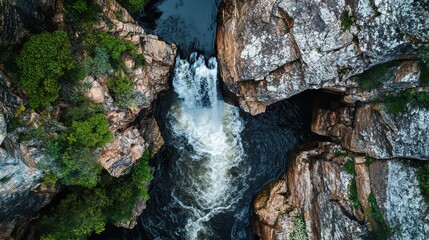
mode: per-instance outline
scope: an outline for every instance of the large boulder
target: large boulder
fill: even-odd
[[[255,114],[265,111],[266,106],[299,93],[307,89],[332,88],[343,91],[345,87],[353,87],[357,84],[348,78],[376,65],[396,59],[416,58],[415,45],[429,42],[429,17],[429,8],[426,0],[350,1],[329,1],[255,0],[244,1],[224,0],[220,7],[217,40],[218,59],[222,78],[228,89],[238,97],[241,107],[246,111]]]
[[[255,199],[253,206],[255,213],[255,218],[253,222],[253,230],[263,239],[292,239],[292,235],[307,235],[308,239],[368,239],[371,231],[383,231],[390,232],[392,239],[424,239],[429,235],[428,214],[428,208],[423,199],[415,173],[415,168],[398,160],[368,162],[364,157],[346,151],[337,144],[328,142],[323,142],[313,146],[308,146],[293,154],[287,170],[283,176],[266,187]],[[351,185],[354,180],[356,196],[351,198]],[[346,167],[346,163],[350,161],[355,173],[351,173]],[[381,215],[374,220],[375,209],[380,209]],[[371,199],[372,195],[376,199],[376,203]],[[384,223],[386,227],[380,227]]]
[[[168,89],[171,71],[174,65],[177,49],[175,45],[159,40],[156,36],[146,34],[144,30],[131,16],[126,10],[115,1],[97,0],[103,10],[103,18],[94,27],[135,45],[138,53],[144,55],[145,63],[141,65],[137,64],[131,56],[123,56],[125,70],[124,74],[133,82],[136,93],[135,104],[128,107],[123,107],[116,105],[107,88],[107,76],[88,76],[85,81],[92,84],[85,94],[90,101],[104,104],[110,124],[109,129],[114,133],[115,139],[104,147],[98,155],[98,160],[102,165],[112,176],[119,177],[129,173],[132,167],[141,157],[146,150],[154,154],[158,151],[163,142],[158,125],[153,117],[146,117],[151,110],[151,105],[161,92]],[[139,116],[143,119],[141,123],[135,123]]]
[[[320,109],[318,110],[312,123],[312,131],[318,134],[331,137],[341,143],[343,147],[354,152],[363,153],[378,159],[388,159],[398,157],[425,160],[429,160],[429,127],[427,123],[429,120],[429,110],[422,108],[409,108],[407,112],[397,114],[397,115],[388,114],[382,104],[369,103],[356,106],[341,107],[335,110]]]

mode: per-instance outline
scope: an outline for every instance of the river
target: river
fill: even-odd
[[[146,209],[140,217],[138,225],[131,231],[110,226],[103,235],[104,239],[249,239],[255,238],[250,229],[251,209],[252,200],[261,188],[284,172],[288,152],[311,136],[309,129],[308,114],[303,108],[298,107],[300,99],[278,103],[268,108],[266,113],[253,116],[224,101],[221,90],[214,45],[217,4],[210,0],[166,0],[150,6],[161,13],[152,31],[167,41],[177,43],[182,54],[177,58],[172,81],[173,89],[159,100],[155,107],[156,115],[165,143],[155,162],[155,176],[150,188],[150,198]],[[165,27],[173,22],[174,27]]]

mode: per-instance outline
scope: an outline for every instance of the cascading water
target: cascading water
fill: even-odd
[[[171,193],[172,201],[163,209],[161,214],[169,214],[173,211],[183,219],[183,225],[173,231],[179,236],[188,239],[206,239],[215,235],[209,224],[218,214],[234,209],[234,205],[242,196],[246,188],[243,183],[249,171],[246,166],[240,166],[244,157],[244,152],[240,135],[243,129],[243,124],[237,108],[226,103],[219,97],[217,71],[217,63],[215,58],[211,58],[206,66],[204,57],[193,53],[190,57],[190,62],[177,58],[174,73],[173,86],[178,100],[173,104],[168,118],[175,137],[181,139],[174,142],[174,146],[180,153],[179,159],[174,159],[177,171],[174,177],[176,181],[175,186]],[[155,224],[149,220],[147,229],[153,237],[162,236],[151,224]]]
[[[255,238],[250,229],[251,207],[253,198],[264,186],[277,177],[285,170],[287,152],[297,146],[299,142],[309,138],[308,122],[303,119],[310,119],[302,109],[296,104],[285,101],[268,108],[266,112],[257,116],[252,116],[223,101],[219,89],[217,63],[215,57],[207,61],[193,52],[187,60],[177,58],[174,73],[173,86],[175,94],[168,92],[157,101],[154,107],[154,113],[166,144],[157,155],[154,178],[150,188],[150,198],[137,226],[132,231],[111,226],[96,239],[158,239],[162,240],[195,239],[249,240]],[[157,23],[157,27],[154,31],[169,41],[179,44],[183,56],[199,49],[206,57],[215,54],[214,43],[217,7],[220,0],[164,0],[153,6],[163,12]]]

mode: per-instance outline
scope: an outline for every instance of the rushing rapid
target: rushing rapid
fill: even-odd
[[[154,32],[159,34],[162,38],[179,45],[182,56],[189,56],[188,60],[177,58],[173,76],[173,90],[163,94],[154,105],[154,114],[165,142],[153,163],[155,164],[154,178],[151,183],[150,198],[137,226],[131,230],[109,226],[105,232],[95,239],[177,240],[184,239],[248,240],[256,239],[251,230],[250,223],[252,211],[252,200],[261,188],[280,175],[286,168],[286,155],[300,142],[309,138],[309,115],[298,106],[309,102],[308,97],[274,104],[264,113],[254,117],[224,102],[219,89],[218,69],[216,59],[212,58],[207,61],[201,56],[188,53],[199,50],[204,56],[212,56],[216,53],[214,46],[218,0],[166,0],[153,3],[153,7],[161,11],[156,21]],[[148,16],[152,21],[157,16]]]
[[[180,155],[178,159],[174,159],[177,171],[174,177],[176,182],[171,194],[172,202],[161,211],[168,213],[174,212],[182,216],[183,226],[173,231],[179,236],[188,239],[206,239],[214,234],[210,226],[211,220],[218,214],[234,209],[235,203],[240,200],[246,188],[243,184],[249,170],[240,165],[244,158],[244,152],[240,135],[243,129],[243,123],[237,108],[226,103],[219,96],[217,72],[217,63],[215,58],[209,58],[207,66],[203,56],[192,53],[189,61],[177,58],[174,72],[173,85],[177,100],[173,103],[168,117],[173,133],[178,140],[173,142]],[[160,233],[154,233],[153,236],[160,236]],[[150,233],[152,227],[148,227]],[[147,224],[151,225],[150,219]]]

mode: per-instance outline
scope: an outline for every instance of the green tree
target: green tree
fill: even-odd
[[[60,88],[59,79],[64,75],[65,71],[73,68],[74,64],[74,60],[71,54],[71,47],[67,35],[64,31],[56,31],[52,33],[43,33],[32,36],[24,45],[17,59],[17,65],[19,69],[20,79],[20,83],[22,87],[28,95],[31,108],[46,107],[56,101],[59,96]]]
[[[119,178],[115,178],[108,175],[104,175],[98,185],[92,189],[77,187],[71,188],[71,193],[56,206],[52,208],[47,214],[41,218],[41,223],[45,234],[42,239],[84,239],[89,235],[93,233],[98,233],[104,230],[104,226],[108,222],[114,223],[120,221],[126,221],[131,219],[132,210],[137,200],[142,199],[148,200],[147,186],[152,177],[152,172],[149,166],[149,154],[147,151],[137,165],[133,169],[130,175]]]
[[[97,114],[84,121],[73,121],[70,133],[66,136],[69,146],[74,146],[78,145],[91,148],[96,147],[102,147],[113,139],[113,134],[110,132],[108,122],[103,114]]]
[[[129,53],[133,55],[135,55],[137,50],[135,45],[134,44],[125,42],[123,39],[113,37],[105,32],[101,32],[97,35],[99,46],[108,50],[112,59],[117,62],[119,63],[120,61],[120,56],[124,53]]]
[[[108,88],[115,102],[119,105],[123,107],[127,107],[134,104],[134,100],[136,95],[136,91],[135,91],[133,82],[127,77],[125,76],[118,76],[108,80],[107,85]]]
[[[65,150],[57,160],[59,162],[61,177],[61,182],[66,185],[81,186],[88,188],[94,187],[98,182],[100,178],[100,173],[102,169],[101,165],[97,162],[90,148],[83,148],[70,148]]]
[[[139,11],[143,10],[144,7],[146,3],[146,0],[120,0],[119,3],[126,8],[129,12],[133,14],[133,13],[137,13]]]
[[[108,217],[105,212],[107,207],[111,206],[111,201],[105,191],[100,188],[92,190],[83,190],[70,194],[63,200],[59,204],[49,215],[42,217],[41,222],[44,228],[44,234],[41,239],[71,239],[84,239],[93,232],[100,233],[104,230]]]

